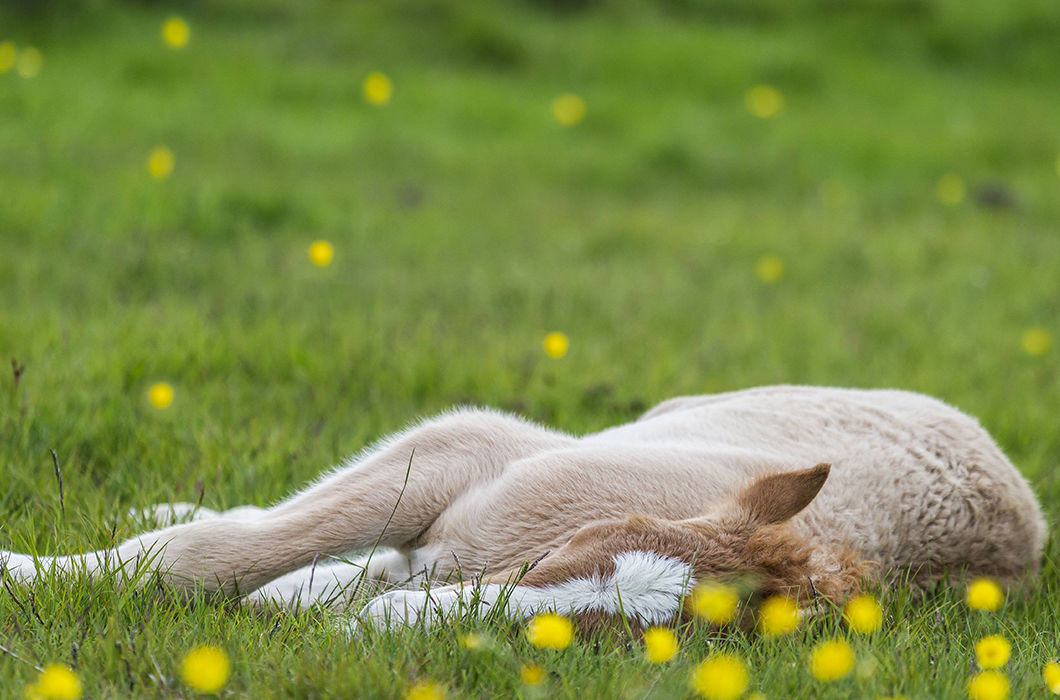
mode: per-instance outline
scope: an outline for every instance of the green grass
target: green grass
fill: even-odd
[[[26,365],[20,381],[0,374],[0,548],[47,553],[107,545],[137,531],[128,509],[199,495],[210,508],[274,501],[375,438],[455,403],[493,404],[575,432],[603,428],[669,396],[781,382],[900,387],[932,393],[979,417],[1033,483],[1053,524],[1060,518],[1060,377],[1056,344],[1041,356],[1024,353],[1020,334],[1039,325],[1060,340],[1060,133],[1060,6],[1050,2],[690,0],[564,3],[254,3],[114,4],[87,1],[0,9],[0,39],[41,47],[45,65],[35,79],[0,74],[0,354]],[[469,622],[429,635],[416,631],[345,641],[322,613],[264,619],[228,606],[172,600],[156,587],[118,591],[112,582],[50,582],[0,593],[0,643],[23,660],[0,654],[0,687],[17,690],[36,676],[31,664],[59,660],[77,667],[90,698],[191,696],[175,677],[182,654],[195,643],[219,643],[234,660],[229,694],[248,697],[398,697],[414,678],[437,678],[456,696],[499,697],[520,694],[518,667],[534,659],[551,671],[546,696],[683,697],[692,665],[719,647],[746,655],[755,686],[771,697],[963,697],[978,636],[1001,631],[1013,641],[1013,697],[1041,696],[1041,665],[1060,652],[1060,581],[1054,544],[1036,592],[993,615],[969,614],[954,591],[917,605],[900,590],[888,595],[884,631],[855,645],[878,663],[872,677],[821,686],[805,670],[808,648],[837,625],[830,617],[781,642],[691,632],[677,661],[653,668],[621,637],[584,641],[559,654],[531,650],[515,625],[488,625],[492,651],[469,653],[457,641]],[[786,100],[780,116],[764,120],[747,114],[743,95],[758,82],[777,86]],[[584,96],[589,116],[573,129],[552,122],[548,104],[564,91]],[[395,81],[394,100],[382,109],[364,103],[359,81],[379,69]],[[193,39],[184,51],[170,51],[158,40],[161,21],[174,12],[189,19]],[[161,143],[176,153],[176,171],[162,182],[146,175],[146,154]],[[938,202],[935,183],[951,171],[968,182],[968,198],[954,207]],[[571,336],[571,352],[560,361],[545,357],[540,339],[554,328]],[[310,266],[305,249],[317,237],[333,241],[337,257],[327,269]],[[144,394],[156,380],[173,383],[177,399],[165,412],[151,408]],[[755,263],[766,254],[782,258],[785,275],[772,285],[755,278]],[[983,184],[1012,196],[1013,207],[986,207],[976,193]],[[59,454],[66,489],[63,514],[48,449]]]

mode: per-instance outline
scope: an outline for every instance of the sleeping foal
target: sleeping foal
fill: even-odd
[[[154,514],[194,520],[141,534],[112,549],[52,558],[0,552],[0,561],[14,577],[28,581],[54,570],[94,575],[109,569],[131,574],[142,557],[154,557],[152,563],[174,587],[245,596],[253,604],[307,605],[318,601],[342,607],[362,579],[402,587],[377,597],[349,622],[411,623],[425,613],[501,605],[509,615],[526,616],[545,609],[575,615],[584,626],[621,613],[636,625],[658,624],[682,615],[685,595],[700,581],[741,577],[754,581],[759,594],[782,592],[804,603],[818,593],[840,601],[871,579],[908,581],[922,590],[950,574],[989,575],[1009,586],[1036,575],[1045,540],[1045,522],[1028,484],[974,419],[935,399],[908,392],[779,386],[665,401],[634,422],[578,438],[491,410],[462,409],[419,423],[355,457],[304,490],[269,508],[242,507],[219,514],[185,504],[155,506]],[[513,586],[508,586],[528,562],[538,562]]]

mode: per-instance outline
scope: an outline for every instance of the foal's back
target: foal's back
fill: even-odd
[[[967,567],[971,573],[987,572],[1010,580],[1038,567],[1047,531],[1037,500],[1025,480],[975,419],[936,399],[905,391],[776,386],[715,395],[672,399],[650,410],[640,420],[583,438],[583,445],[656,445],[661,452],[682,447],[695,447],[725,455],[737,450],[749,457],[738,460],[703,460],[700,479],[716,480],[724,476],[734,491],[749,480],[772,471],[793,470],[824,461],[832,465],[831,476],[819,495],[792,523],[815,541],[834,549],[847,548],[863,558],[877,562],[883,571],[900,573],[907,569],[925,586],[949,570]]]

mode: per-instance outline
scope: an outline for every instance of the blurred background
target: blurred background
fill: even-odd
[[[980,417],[1041,490],[1057,495],[1060,301],[1060,7],[1054,0],[745,0],[281,1],[137,2],[8,0],[0,8],[0,461],[9,488],[0,501],[12,518],[26,516],[25,493],[53,491],[48,448],[57,448],[83,498],[136,500],[189,499],[205,484],[210,506],[273,500],[319,469],[411,419],[461,402],[500,406],[576,432],[627,420],[664,397],[781,382],[898,387],[930,392]]]

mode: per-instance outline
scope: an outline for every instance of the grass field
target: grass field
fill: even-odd
[[[460,403],[493,404],[575,432],[628,420],[663,397],[781,382],[904,388],[932,393],[977,416],[1033,483],[1053,524],[1060,521],[1060,130],[1060,5],[1043,0],[663,1],[286,3],[277,0],[112,4],[88,1],[0,6],[0,40],[16,44],[16,62],[0,75],[0,469],[0,548],[44,553],[104,546],[138,531],[129,508],[199,498],[210,508],[273,502],[362,446],[415,418]],[[779,641],[691,630],[678,657],[661,667],[646,662],[639,642],[610,636],[549,653],[529,646],[518,625],[463,621],[434,635],[413,631],[345,640],[322,612],[266,619],[232,606],[174,601],[156,587],[119,591],[111,583],[55,582],[0,592],[1,694],[15,698],[51,660],[72,665],[90,697],[192,697],[176,672],[185,651],[201,643],[218,644],[232,659],[231,697],[402,697],[416,680],[437,680],[454,697],[686,697],[691,667],[719,648],[741,654],[750,666],[751,687],[771,698],[965,698],[980,635],[1003,633],[1015,646],[1007,668],[1014,698],[1047,696],[1041,667],[1060,653],[1060,577],[1053,543],[1037,592],[992,614],[970,613],[955,590],[915,605],[901,590],[885,595],[885,626],[871,638],[854,638],[861,673],[827,685],[807,672],[808,649],[839,631],[833,615]],[[585,119],[566,127],[552,116],[553,99],[568,92],[585,100]],[[383,106],[366,101],[361,83],[372,70],[388,75],[394,92]],[[186,47],[167,48],[159,29],[175,13],[191,26]],[[171,175],[152,178],[147,157],[162,145],[174,154]],[[571,349],[558,360],[541,351],[549,331],[566,332]],[[306,250],[318,238],[334,244],[332,264],[314,267]],[[539,687],[521,684],[518,668],[532,661],[549,671]],[[146,393],[158,381],[175,388],[169,408],[154,408]],[[492,639],[486,650],[468,651],[459,639],[473,628]],[[57,453],[65,487],[61,503],[49,449]]]

